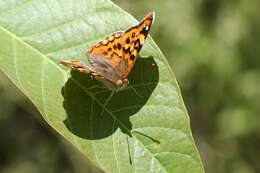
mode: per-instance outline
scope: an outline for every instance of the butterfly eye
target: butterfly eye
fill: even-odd
[[[133,33],[132,36],[132,38],[135,37],[135,33]]]
[[[116,83],[117,86],[122,86],[123,82],[122,80],[118,80]]]

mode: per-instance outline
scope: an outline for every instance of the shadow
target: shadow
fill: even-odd
[[[157,144],[161,144],[159,143],[161,142],[153,138],[152,137],[145,134],[141,132],[134,130],[133,133],[135,133],[145,137],[149,139],[153,142]]]
[[[67,128],[74,134],[80,137],[88,139],[100,139],[111,135],[119,128],[130,136],[129,131],[131,131],[132,127],[129,117],[136,113],[144,106],[151,95],[158,82],[159,76],[158,71],[158,67],[152,57],[146,58],[138,58],[134,67],[128,79],[129,79],[130,83],[143,98],[138,97],[133,91],[132,89],[125,89],[115,94],[109,102],[106,108],[109,112],[105,111],[101,117],[102,105],[109,96],[111,91],[105,88],[103,89],[89,89],[91,90],[84,89],[96,85],[103,86],[103,84],[90,76],[76,71],[71,71],[71,77],[66,83],[62,90],[62,94],[64,98],[63,105],[67,114],[67,118],[64,122]],[[152,68],[145,68],[154,64],[156,65]]]

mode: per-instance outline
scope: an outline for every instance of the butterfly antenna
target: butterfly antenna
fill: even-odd
[[[108,97],[103,105],[101,115],[102,116],[104,112],[106,106],[112,97],[114,95],[115,91],[112,91],[109,97]]]

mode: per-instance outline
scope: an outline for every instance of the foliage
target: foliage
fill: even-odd
[[[135,67],[134,72],[148,65],[155,63],[157,68],[150,69],[149,72],[141,70],[140,75],[134,75],[130,76],[131,85],[135,87],[139,93],[142,93],[143,99],[137,98],[131,90],[125,90],[114,96],[105,110],[105,114],[100,118],[102,106],[109,93],[106,89],[91,91],[85,88],[99,84],[88,75],[81,74],[74,71],[70,73],[56,64],[61,60],[68,59],[75,59],[85,60],[85,52],[88,47],[110,33],[120,30],[136,23],[134,19],[109,1],[75,0],[70,2],[64,1],[49,1],[39,0],[24,2],[19,1],[7,2],[2,6],[3,10],[0,16],[0,41],[5,43],[0,49],[0,68],[25,95],[32,101],[48,124],[69,141],[98,167],[106,172],[185,172],[189,171],[199,173],[203,171],[199,156],[192,139],[187,112],[182,100],[178,86],[167,62],[151,38],[148,38]],[[123,25],[120,21],[125,21]]]
[[[260,78],[259,63],[260,43],[259,33],[260,27],[259,20],[260,16],[256,0],[249,1],[245,0],[229,1],[217,0],[213,1],[209,0],[194,1],[188,0],[165,0],[159,4],[157,0],[143,1],[136,0],[126,1],[116,1],[118,5],[140,20],[148,11],[156,11],[156,20],[150,33],[164,53],[176,75],[191,119],[192,130],[204,164],[206,172],[217,173],[231,173],[240,172],[247,173],[260,172],[259,161],[259,151],[258,147],[260,143],[259,136],[259,91]],[[0,121],[1,135],[0,146],[0,172],[17,172],[17,169],[26,172],[34,172],[29,170],[40,172],[47,164],[51,172],[85,172],[90,169],[87,164],[80,162],[82,158],[80,154],[59,142],[51,130],[42,127],[48,127],[44,122],[38,123],[39,115],[26,98],[2,75],[0,79]],[[53,162],[41,161],[45,155],[53,158]],[[30,154],[32,149],[35,154]]]
[[[260,61],[259,57],[260,53],[260,25],[259,21],[260,15],[257,5],[258,1],[254,0],[250,1],[244,0],[229,1],[217,0],[213,1],[209,0],[194,1],[188,0],[176,0],[174,1],[168,0],[158,4],[156,0],[147,1],[116,1],[121,6],[126,9],[131,13],[142,15],[143,7],[148,11],[154,9],[157,13],[157,18],[151,34],[166,56],[176,75],[182,91],[184,101],[187,106],[191,121],[191,127],[205,167],[205,172],[216,173],[233,173],[240,172],[247,173],[260,172],[260,167],[258,163],[260,162],[258,147],[260,143],[259,132],[259,112],[260,92],[259,88],[260,82]]]

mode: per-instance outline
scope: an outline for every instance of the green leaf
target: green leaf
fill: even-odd
[[[14,0],[10,1],[0,0],[0,68],[13,82],[35,105],[49,125],[69,141],[98,167],[107,172],[172,172],[176,173],[185,172],[199,173],[204,171],[191,134],[188,115],[175,78],[166,60],[152,39],[148,38],[130,77],[130,85],[134,86],[143,99],[136,96],[133,91],[129,90],[120,91],[114,96],[106,108],[104,116],[100,116],[103,104],[110,93],[107,89],[99,89],[87,90],[86,88],[100,83],[88,75],[79,73],[58,65],[58,61],[75,59],[87,62],[85,55],[86,51],[90,46],[115,31],[122,30],[137,23],[135,19],[108,0],[73,0],[69,1],[59,0]],[[143,70],[153,63],[157,64],[155,68]],[[154,25],[160,23],[156,21]]]

